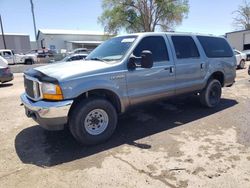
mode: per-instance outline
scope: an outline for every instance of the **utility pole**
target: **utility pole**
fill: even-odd
[[[37,34],[36,24],[35,20],[34,7],[33,0],[30,0],[31,8],[31,10],[33,18],[34,31],[36,43],[37,45],[37,50],[38,48]]]
[[[0,19],[1,31],[4,45],[4,48],[7,49],[5,39],[3,27],[1,15],[0,13]]]

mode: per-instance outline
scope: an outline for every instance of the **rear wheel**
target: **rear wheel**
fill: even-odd
[[[240,69],[244,69],[245,67],[245,60],[241,60],[239,66]]]
[[[100,143],[108,139],[112,135],[116,128],[117,120],[117,114],[115,109],[113,105],[108,101],[104,99],[99,99],[94,98],[90,99],[86,99],[80,102],[74,106],[70,114],[69,121],[69,127],[72,134],[75,138],[77,140],[81,143],[85,145],[91,145]]]
[[[202,105],[203,105],[210,108],[216,107],[220,102],[222,90],[221,88],[221,84],[218,80],[214,79],[209,81],[206,87],[201,93],[200,98]]]

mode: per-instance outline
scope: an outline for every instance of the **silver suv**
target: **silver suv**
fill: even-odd
[[[132,106],[150,101],[171,97],[183,94],[199,94],[201,102],[204,106],[211,108],[218,105],[221,97],[222,87],[233,85],[236,75],[236,60],[232,49],[228,43],[224,38],[218,37],[192,34],[174,33],[141,33],[115,37],[105,42],[88,55],[85,62],[79,61],[69,62],[50,65],[29,70],[24,74],[25,92],[21,97],[23,103],[28,117],[31,117],[43,127],[50,130],[60,130],[68,126],[73,136],[80,142],[84,144],[94,144],[102,142],[110,137],[116,129],[118,114],[124,113]]]

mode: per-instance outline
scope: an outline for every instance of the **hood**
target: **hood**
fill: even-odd
[[[97,73],[101,70],[112,66],[112,65],[105,62],[88,60],[84,61],[78,61],[66,62],[54,63],[50,65],[42,66],[34,69],[50,77],[56,78],[58,80],[62,80],[68,78],[76,77],[80,75],[85,75],[91,73]]]

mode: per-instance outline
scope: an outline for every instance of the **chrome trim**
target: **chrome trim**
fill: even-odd
[[[30,111],[35,112],[43,119],[56,118],[63,118],[67,117],[70,109],[73,102],[73,100],[67,100],[55,102],[43,101],[42,100],[40,101],[35,102],[30,100],[25,93],[20,96],[21,98],[21,100],[25,107],[29,109]]]
[[[29,80],[33,81],[33,90],[35,97],[36,98],[33,98],[28,95],[25,95],[30,99],[36,101],[38,101],[42,99],[43,97],[42,90],[41,86],[42,88],[42,82],[41,82],[36,78],[28,76],[24,74],[24,77]],[[35,84],[37,89],[38,87],[39,88],[39,91],[40,95],[38,98],[38,92],[35,88],[34,90],[34,86]],[[38,85],[38,86],[37,88],[37,83]]]

